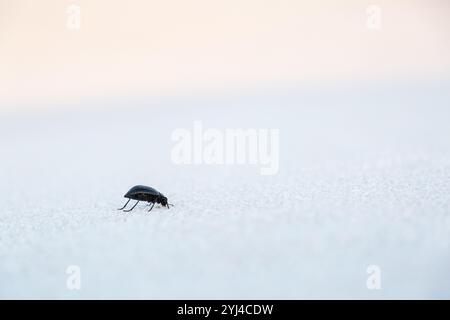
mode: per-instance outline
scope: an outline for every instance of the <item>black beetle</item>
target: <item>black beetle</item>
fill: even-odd
[[[117,210],[123,210],[127,205],[131,199],[138,200],[132,208],[128,210],[124,210],[124,212],[129,212],[133,210],[140,201],[145,201],[150,203],[151,207],[148,211],[150,212],[153,208],[154,204],[157,203],[167,207],[169,210],[171,204],[168,203],[168,199],[161,193],[155,189],[151,187],[140,185],[138,185],[131,188],[124,196],[124,197],[129,199],[123,207]]]

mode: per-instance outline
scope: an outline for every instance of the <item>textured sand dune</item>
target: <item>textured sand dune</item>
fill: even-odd
[[[450,298],[450,292],[450,141],[450,97],[448,84],[423,88],[359,92],[355,91],[269,95],[163,102],[140,102],[132,105],[119,104],[114,108],[94,108],[90,111],[63,111],[59,113],[0,119],[0,298]],[[177,128],[191,129],[195,119],[210,128],[280,128],[280,168],[276,176],[260,176],[258,165],[211,166],[205,165],[175,165],[171,160],[171,133]],[[149,215],[141,204],[130,214],[114,210],[124,204],[123,194],[134,184],[151,185],[164,193],[175,206],[169,210],[156,206]],[[81,269],[81,290],[68,290],[66,268],[75,264]],[[381,290],[367,290],[368,265],[378,265],[381,270]]]

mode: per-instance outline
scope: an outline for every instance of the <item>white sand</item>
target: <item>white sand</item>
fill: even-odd
[[[450,86],[442,85],[388,90],[350,90],[309,93],[194,99],[160,102],[129,101],[107,109],[95,102],[91,111],[62,111],[58,113],[0,119],[0,298],[393,298],[450,298]],[[171,133],[176,128],[191,128],[194,120],[200,120],[208,128],[280,128],[280,173],[275,176],[260,176],[258,166],[176,166],[170,161]],[[175,206],[169,210],[157,206],[149,215],[142,204],[129,214],[114,210],[126,202],[122,195],[134,184],[150,185],[164,193]],[[66,267],[77,264],[81,269],[81,290],[68,291]],[[366,267],[373,264],[381,267],[381,290],[368,290]]]

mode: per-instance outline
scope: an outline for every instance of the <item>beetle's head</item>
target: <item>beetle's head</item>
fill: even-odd
[[[160,199],[160,204],[163,206],[167,206],[168,202],[168,201],[167,197],[161,195],[159,201]]]
[[[159,199],[159,203],[163,206],[167,206],[165,207],[170,208],[170,206],[174,206],[173,205],[168,203],[168,201],[167,197],[166,197],[162,195],[161,195]]]

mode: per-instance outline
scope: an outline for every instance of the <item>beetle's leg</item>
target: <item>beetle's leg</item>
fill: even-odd
[[[155,202],[154,202],[150,204],[152,205],[151,206],[149,210],[147,211],[150,212],[152,210],[155,204]]]
[[[137,201],[134,206],[130,209],[128,210],[124,210],[124,212],[129,212],[133,210],[140,201]]]
[[[126,207],[129,202],[130,202],[131,198],[130,198],[122,208],[116,210],[122,210]]]

